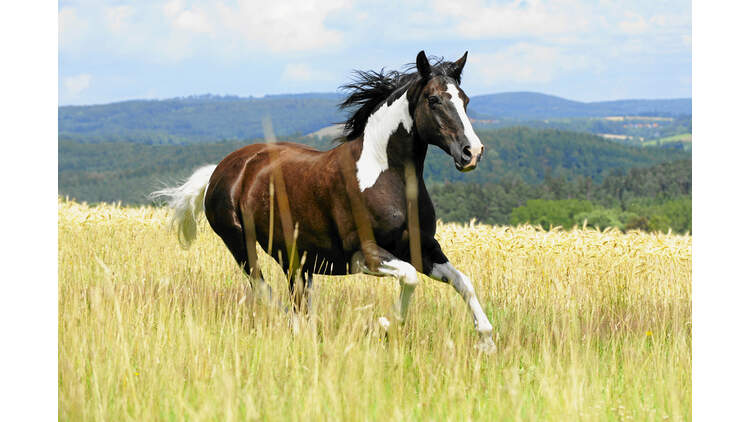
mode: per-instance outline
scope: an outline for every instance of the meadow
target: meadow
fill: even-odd
[[[692,237],[688,235],[615,231],[582,227],[544,231],[540,227],[438,224],[438,239],[454,265],[473,279],[479,299],[495,329],[496,354],[486,355],[474,348],[477,338],[466,305],[450,286],[422,276],[403,327],[394,326],[386,336],[376,320],[389,315],[398,292],[395,280],[362,275],[315,278],[314,314],[293,331],[289,316],[276,305],[253,300],[242,273],[223,244],[203,220],[197,240],[189,250],[182,250],[167,228],[167,209],[90,205],[58,200],[58,411],[60,420],[373,420],[674,421],[691,419],[691,345]],[[280,268],[263,253],[260,264],[278,299],[287,304],[290,298]]]

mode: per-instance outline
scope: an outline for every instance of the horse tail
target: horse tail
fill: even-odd
[[[161,198],[166,199],[167,205],[175,211],[170,220],[170,228],[177,228],[178,241],[183,248],[187,249],[197,236],[197,223],[200,216],[204,211],[204,197],[211,176],[217,165],[207,165],[196,170],[181,186],[169,187],[153,192],[148,196],[152,201]]]

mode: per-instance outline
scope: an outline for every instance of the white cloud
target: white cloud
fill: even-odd
[[[184,8],[184,0],[173,0],[165,3],[162,9],[165,16],[170,17],[174,17],[178,15]]]
[[[184,30],[197,33],[213,33],[213,27],[211,19],[205,11],[199,7],[195,7],[188,9],[184,7],[184,1],[180,0],[173,0],[166,3],[163,8],[164,15],[171,21],[172,26],[178,29]]]
[[[349,7],[349,2],[345,0],[301,0],[261,2],[241,0],[235,5],[229,6],[223,3],[216,4],[219,20],[226,28],[240,35],[253,46],[261,46],[276,52],[314,50],[339,45],[343,38],[341,33],[327,27],[323,22],[332,13]]]
[[[642,39],[645,45],[655,47],[670,39],[671,45],[682,45],[680,38],[691,31],[691,20],[689,2],[682,0],[656,2],[650,1],[631,1],[625,2],[607,1],[593,2],[582,0],[513,0],[501,2],[493,2],[486,0],[466,0],[459,2],[452,0],[437,0],[424,10],[412,12],[413,20],[433,23],[442,28],[440,33],[434,33],[430,30],[420,29],[431,33],[435,37],[453,37],[470,40],[486,40],[499,39],[521,41],[533,40],[547,44],[565,45],[588,49],[594,44],[602,50],[626,37]],[[653,41],[658,37],[659,43]]]
[[[450,21],[456,21],[455,28],[459,35],[470,38],[540,36],[555,34],[582,32],[589,24],[584,5],[576,0],[566,0],[551,2],[543,2],[539,0],[516,0],[499,4],[489,4],[480,0],[467,0],[460,2],[453,0],[441,0],[434,3],[435,12],[450,17]]]
[[[594,65],[585,56],[567,54],[559,48],[522,42],[499,51],[486,54],[473,54],[469,61],[472,69],[480,74],[486,83],[512,82],[519,83],[543,83],[550,82],[561,73]]]
[[[658,14],[653,16],[649,19],[649,22],[657,27],[672,28],[690,28],[691,22],[690,9],[682,11],[685,13],[679,13],[672,11],[669,13]]]
[[[309,65],[302,63],[291,63],[286,65],[282,74],[282,79],[286,80],[301,81],[308,81],[313,79],[313,72],[309,66]]]
[[[212,26],[203,13],[197,10],[184,10],[177,18],[174,23],[177,27],[194,32],[205,33],[212,33]]]
[[[106,21],[111,31],[116,32],[122,32],[126,30],[129,25],[128,20],[134,15],[134,7],[127,5],[122,5],[120,6],[111,7],[106,9]]]
[[[575,69],[600,74],[614,62],[639,62],[647,55],[680,54],[688,45],[685,36],[691,29],[689,8],[684,7],[686,0],[659,2],[633,0],[628,2],[605,1],[593,2],[582,0],[513,0],[498,2],[483,0],[467,0],[460,2],[449,0],[436,0],[427,10],[414,12],[422,17],[418,20],[438,23],[444,29],[439,39],[480,40],[482,44],[470,54],[475,65],[470,67],[476,70],[487,83],[510,82],[531,84],[552,82]],[[510,45],[499,49],[490,45],[494,39],[503,45]]]
[[[633,35],[642,34],[649,30],[649,26],[646,21],[641,15],[629,11],[625,13],[626,19],[622,20],[618,23],[618,27],[626,34]],[[651,21],[657,24],[659,20],[655,21]]]
[[[85,38],[87,32],[88,26],[87,22],[79,17],[74,7],[63,7],[58,12],[58,33],[60,46],[63,48],[74,47]]]
[[[63,80],[63,85],[66,90],[68,95],[75,97],[84,91],[89,88],[91,81],[93,75],[85,73],[72,76],[64,77]]]
[[[251,53],[263,52],[280,53],[320,51],[341,46],[344,40],[343,31],[327,26],[326,20],[333,14],[351,7],[347,0],[299,0],[268,2],[249,0],[210,2],[203,1],[168,0],[159,2],[131,2],[114,6],[95,2],[87,2],[67,4],[58,10],[60,44],[61,50],[91,52],[96,51],[113,56],[128,57],[157,62],[175,62],[191,57],[206,56],[225,59],[246,58]],[[363,19],[367,14],[355,14],[353,19]]]
[[[292,82],[301,82],[316,81],[316,82],[327,81],[325,82],[336,80],[331,73],[311,67],[308,63],[290,63],[285,66],[281,76],[281,80]]]

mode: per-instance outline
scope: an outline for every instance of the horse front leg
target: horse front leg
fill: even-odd
[[[472,314],[476,330],[481,338],[477,348],[488,353],[493,353],[497,350],[492,337],[493,328],[482,308],[477,296],[473,285],[471,279],[453,266],[448,260],[442,252],[439,245],[435,240],[433,247],[427,250],[424,258],[428,265],[427,271],[429,276],[434,279],[450,284],[464,300],[468,306]]]
[[[366,274],[380,276],[393,276],[399,281],[400,287],[399,299],[395,305],[396,317],[399,321],[403,323],[406,317],[411,298],[415,289],[418,284],[418,274],[416,268],[409,263],[399,259],[384,249],[376,246],[368,248],[366,252],[359,251],[352,256],[351,269],[352,273],[362,272]],[[390,323],[384,317],[378,321],[387,329]]]

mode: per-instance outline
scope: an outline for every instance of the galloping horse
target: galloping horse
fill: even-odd
[[[256,264],[255,241],[290,274],[296,272],[303,283],[295,288],[295,276],[288,279],[296,307],[312,286],[312,274],[344,275],[360,272],[373,275],[396,277],[400,283],[400,297],[396,306],[400,321],[405,317],[411,296],[418,283],[418,270],[434,279],[451,284],[468,304],[484,351],[495,351],[491,325],[478,300],[471,280],[452,265],[435,239],[436,225],[435,211],[422,177],[428,145],[435,145],[451,156],[458,171],[470,171],[478,165],[484,149],[465,112],[469,100],[459,85],[468,52],[455,62],[436,60],[431,63],[422,50],[418,55],[412,72],[356,71],[357,79],[345,87],[351,94],[340,106],[354,109],[344,126],[345,133],[337,147],[323,152],[295,143],[251,144],[231,153],[217,165],[200,168],[181,186],[154,192],[153,197],[165,196],[174,210],[173,223],[177,226],[180,243],[187,247],[196,235],[196,219],[203,210],[211,227],[219,235],[244,271],[253,281],[253,287],[268,288]]]

